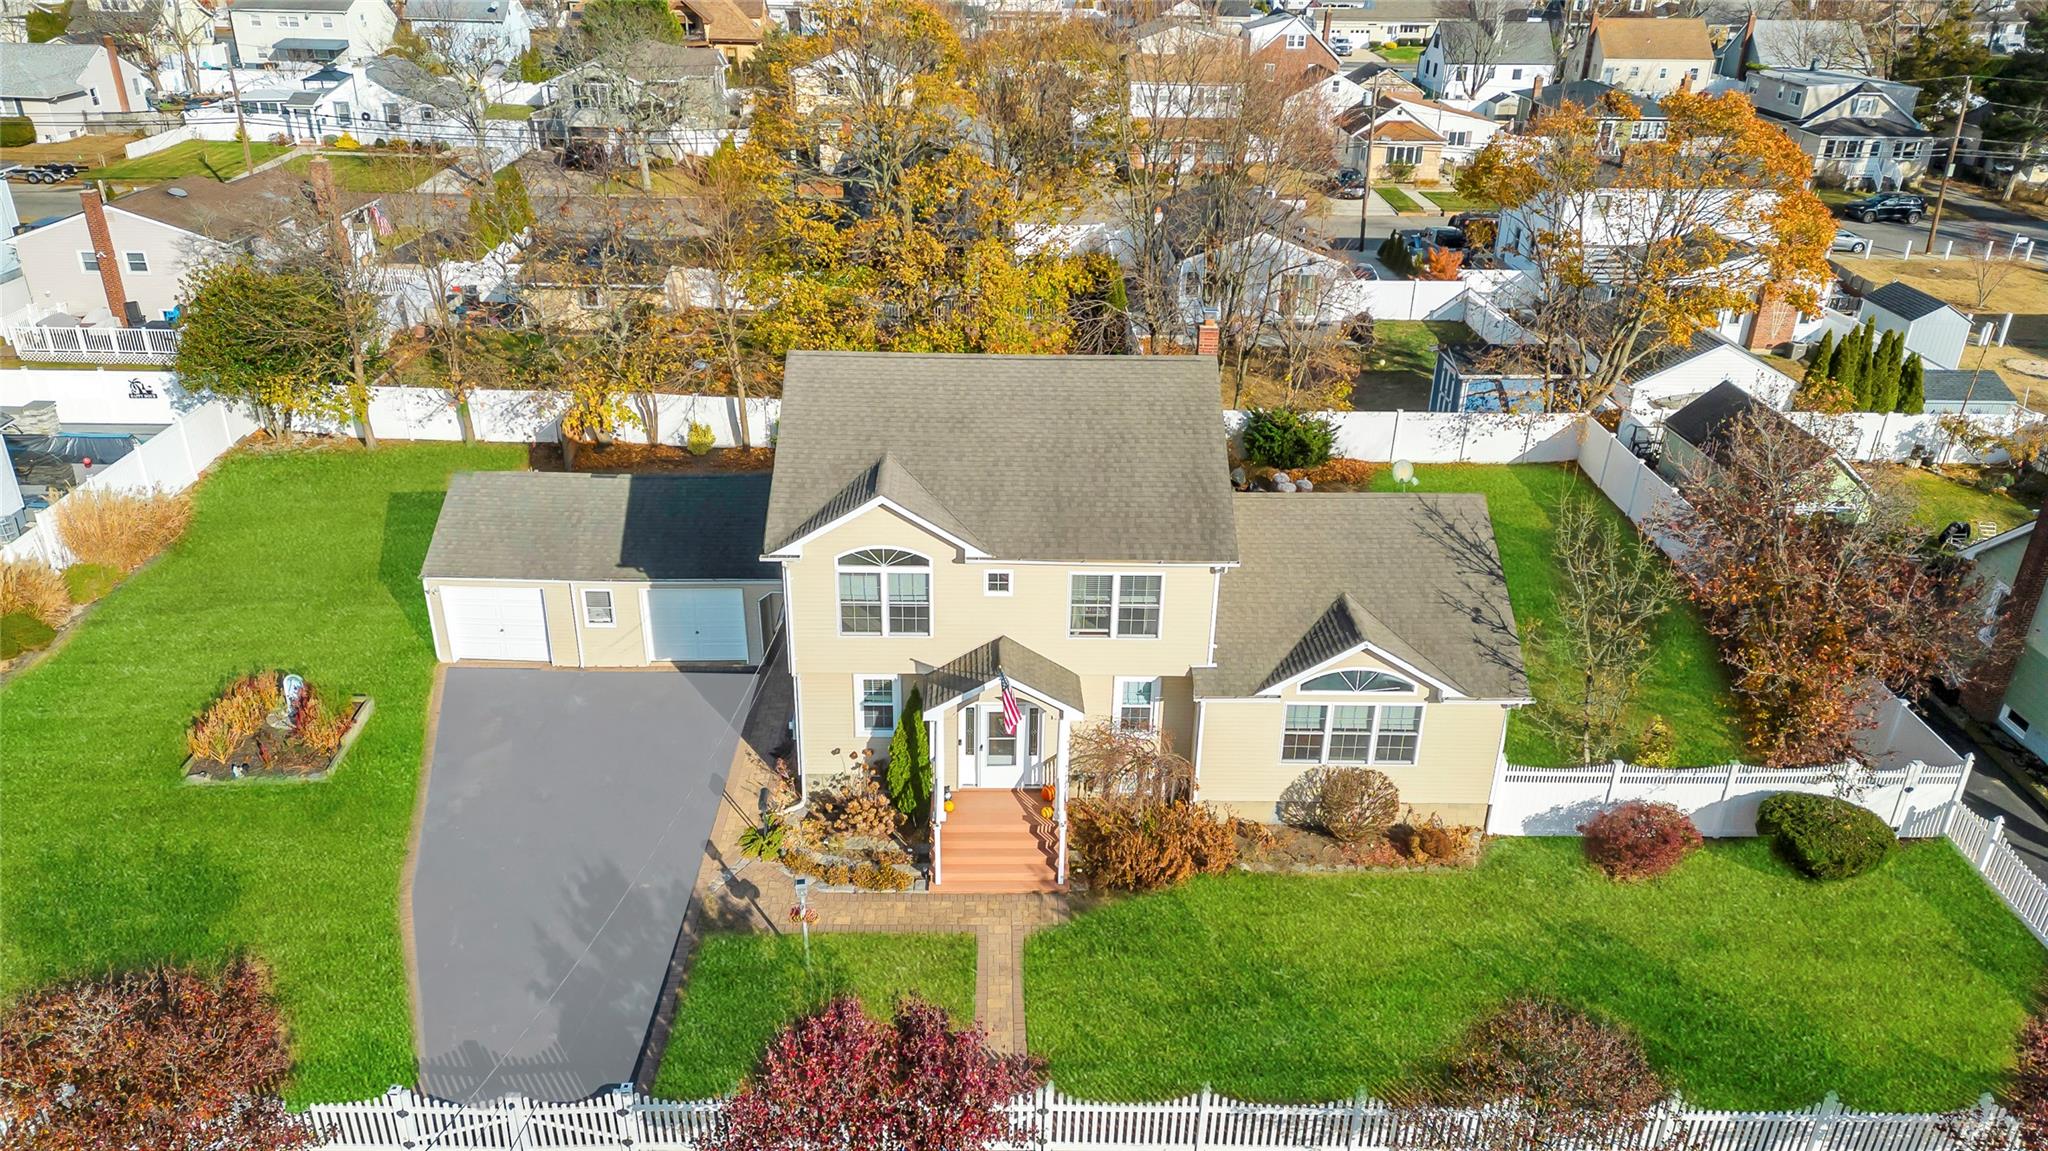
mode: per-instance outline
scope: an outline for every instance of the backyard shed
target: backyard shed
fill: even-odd
[[[1663,454],[1656,470],[1681,489],[1707,475],[1710,470],[1726,460],[1733,437],[1746,419],[1772,420],[1825,450],[1826,466],[1830,471],[1825,505],[1801,510],[1853,515],[1858,519],[1869,509],[1870,491],[1860,476],[1831,448],[1734,383],[1725,381],[1673,413],[1662,425]]]
[[[1960,413],[1999,415],[2010,414],[2019,407],[2019,401],[1996,371],[1926,369],[1923,378],[1924,412],[1937,414]]]
[[[1906,351],[1919,354],[1929,368],[1954,369],[1959,367],[1970,334],[1971,320],[1940,299],[1900,281],[1892,281],[1864,296],[1858,320],[1873,320],[1878,333],[1897,330],[1902,334]]]
[[[574,667],[623,667],[665,663],[739,666],[759,664],[781,617],[779,571],[758,558],[770,486],[768,475],[599,475],[527,472],[480,472],[454,476],[421,573],[437,654],[444,661],[511,661]]]

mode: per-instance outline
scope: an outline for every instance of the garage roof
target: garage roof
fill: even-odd
[[[535,472],[474,472],[453,476],[421,574],[423,579],[570,580],[589,581],[710,580],[775,580],[780,570],[759,560],[769,494],[769,475],[601,475]]]

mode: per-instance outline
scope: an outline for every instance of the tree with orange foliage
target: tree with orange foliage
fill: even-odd
[[[1597,110],[1568,103],[1538,119],[1523,134],[1498,134],[1458,176],[1459,190],[1503,205],[1501,253],[1537,277],[1542,300],[1527,324],[1542,343],[1573,353],[1541,358],[1561,366],[1544,390],[1551,411],[1590,410],[1609,398],[1632,369],[1663,347],[1683,346],[1727,311],[1746,313],[1780,300],[1806,313],[1817,309],[1835,225],[1825,205],[1810,191],[1811,161],[1781,129],[1760,118],[1744,95],[1679,92],[1665,98],[1662,135],[1636,139],[1639,114],[1632,102],[1611,95]]]
[[[1457,279],[1462,266],[1464,253],[1458,250],[1432,246],[1426,253],[1421,265],[1416,272],[1416,279],[1434,281],[1453,281]]]

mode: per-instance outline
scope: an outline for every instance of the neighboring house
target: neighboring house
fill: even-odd
[[[200,67],[220,67],[228,63],[225,49],[215,41],[216,16],[206,0],[87,0],[74,4],[67,39],[77,43],[99,42],[102,36],[112,35],[122,44],[135,46],[132,54],[145,63],[155,62],[163,68],[155,80],[184,92],[198,90]],[[170,75],[174,65],[180,75]]]
[[[1528,91],[1535,83],[1552,81],[1557,75],[1558,55],[1551,27],[1548,22],[1503,20],[1487,25],[1468,20],[1445,20],[1436,26],[1417,64],[1416,81],[1431,97],[1466,108],[1476,108],[1504,97]]]
[[[618,55],[591,61],[547,81],[531,123],[544,139],[561,145],[576,139],[595,141],[611,148],[631,149],[645,138],[654,152],[674,159],[690,152],[689,138],[718,130],[726,124],[726,56],[709,47],[648,41],[633,46]]]
[[[1924,412],[1940,414],[1961,413],[1988,415],[2012,415],[2021,409],[2020,402],[1995,370],[1936,369],[1923,367]]]
[[[553,328],[588,331],[599,327],[634,301],[654,308],[669,303],[668,285],[674,269],[668,259],[674,244],[657,242],[674,238],[623,234],[621,228],[594,229],[587,231],[553,229],[521,255],[516,296],[540,324]]]
[[[1853,20],[1796,19],[1758,19],[1753,12],[1719,50],[1716,70],[1719,75],[1744,82],[1752,71],[1788,68],[1799,69],[1816,68],[1868,74],[1875,65],[1862,25]]]
[[[1987,660],[1964,691],[1963,702],[1978,719],[1996,726],[2036,757],[2048,759],[2048,613],[2042,612],[2042,566],[2048,563],[2048,537],[2037,531],[2038,519],[1963,548],[1959,555],[1972,562],[1984,589],[1978,638],[1988,651],[2004,626],[2024,629],[2013,639],[2018,649],[2009,668]]]
[[[1066,803],[1077,728],[1100,724],[1153,733],[1192,762],[1201,798],[1236,814],[1272,821],[1282,795],[1320,764],[1368,764],[1388,774],[1417,812],[1477,824],[1486,812],[1509,709],[1529,701],[1516,629],[1484,499],[1475,495],[1233,494],[1227,476],[1217,363],[1210,357],[969,356],[794,352],[787,357],[775,470],[760,555],[782,566],[784,626],[795,700],[795,767],[806,791],[829,785],[865,753],[883,754],[913,692],[920,698],[934,765],[933,862],[937,890],[1050,890],[1065,878]],[[1117,458],[1117,482],[1044,467],[1037,434],[1054,426],[1075,458]],[[1034,825],[1047,833],[1042,851],[999,861],[975,847],[1029,838]],[[1051,788],[1053,815],[1039,820],[1039,788]],[[906,412],[955,412],[962,418],[905,419]]]
[[[1139,55],[1173,55],[1229,43],[1239,38],[1238,28],[1225,28],[1203,19],[1171,15],[1165,15],[1136,26],[1131,32],[1132,49]]]
[[[1793,435],[1824,448],[1824,442],[1789,421],[1776,410],[1734,383],[1721,383],[1670,415],[1662,424],[1662,453],[1657,472],[1682,490],[1725,462],[1736,433],[1744,420],[1770,421],[1790,429]],[[1822,465],[1827,470],[1824,503],[1799,509],[1808,514],[1862,516],[1869,510],[1871,490],[1849,464],[1830,448]]]
[[[1449,6],[1439,0],[1374,0],[1369,5],[1313,8],[1307,14],[1326,39],[1348,38],[1357,50],[1368,50],[1388,44],[1425,44],[1444,17]]]
[[[1878,333],[1895,330],[1901,332],[1906,352],[1919,354],[1928,369],[1955,369],[1959,367],[1971,334],[1971,320],[1942,300],[1900,281],[1892,281],[1863,296],[1856,321],[1872,320]]]
[[[1504,125],[1499,121],[1473,112],[1419,96],[1388,92],[1381,96],[1382,122],[1394,117],[1409,120],[1430,129],[1443,140],[1442,156],[1446,165],[1466,164]]]
[[[1563,74],[1572,79],[1597,80],[1639,95],[1663,97],[1684,89],[1698,90],[1715,71],[1716,58],[1705,24],[1697,18],[1594,18],[1585,37],[1569,52]]]
[[[1338,117],[1337,126],[1344,140],[1343,157],[1346,165],[1364,172],[1368,182],[1394,180],[1432,184],[1442,181],[1447,138],[1398,107],[1382,111],[1369,104],[1359,104]]]
[[[449,58],[469,65],[494,61],[509,64],[531,46],[531,22],[522,0],[409,0],[404,6],[404,19],[417,33]]]
[[[13,197],[12,184],[0,180],[0,328],[30,319],[31,300],[15,239],[21,223]]]
[[[866,93],[877,102],[908,107],[915,98],[915,73],[875,54],[858,52],[852,48],[843,48],[788,70],[793,109],[799,117],[809,117],[822,110],[839,106]]]
[[[1599,154],[1603,160],[1619,161],[1629,145],[1646,140],[1664,139],[1668,131],[1668,116],[1659,102],[1652,97],[1637,95],[1597,80],[1569,80],[1540,86],[1531,93],[1528,121],[1532,122],[1569,104],[1579,107],[1596,119],[1599,125]]]
[[[103,206],[95,189],[81,192],[82,211],[14,239],[25,269],[35,323],[45,327],[136,327],[173,321],[184,301],[183,283],[194,268],[229,251],[253,248],[305,209],[306,181],[300,174],[279,167],[226,185],[210,178],[178,180],[124,196]],[[374,196],[338,188],[335,193],[347,226],[359,245],[369,232],[368,207]]]
[[[683,29],[687,44],[715,49],[731,63],[741,63],[751,57],[761,44],[767,15],[761,0],[670,0],[670,5]]]
[[[1317,247],[1288,205],[1259,193],[1224,193],[1198,188],[1173,196],[1163,206],[1159,231],[1165,247],[1163,259],[1177,269],[1181,321],[1192,326],[1213,310],[1232,317],[1301,320],[1319,316],[1338,303],[1337,288],[1352,279],[1349,263]],[[1241,197],[1232,209],[1230,196]]]
[[[1267,73],[1291,85],[1311,85],[1339,75],[1343,64],[1309,20],[1300,15],[1276,13],[1243,25],[1239,30],[1245,41],[1251,60],[1264,68]]]
[[[1701,331],[1682,344],[1658,343],[1624,373],[1614,390],[1613,401],[1638,422],[1647,425],[1663,420],[1722,385],[1734,385],[1755,400],[1775,410],[1788,409],[1798,382],[1748,351],[1713,332]]]
[[[1911,85],[1826,69],[1788,68],[1752,71],[1745,82],[1759,113],[1785,130],[1814,161],[1817,179],[1845,187],[1883,189],[1901,187],[1927,170],[1932,136],[1913,115],[1919,89]]]
[[[387,0],[240,0],[228,10],[238,59],[245,66],[286,63],[333,63],[360,64],[385,51],[397,29],[397,17]]]
[[[743,667],[759,665],[781,621],[779,569],[761,558],[760,540],[769,496],[768,475],[602,475],[536,472],[461,473],[451,478],[421,573],[437,658],[448,661],[513,661],[571,667],[631,667],[664,664]]]
[[[145,70],[123,59],[106,44],[77,44],[56,41],[41,43],[0,43],[0,117],[26,117],[35,129],[37,142],[59,141],[106,129],[108,116],[149,110],[148,98],[154,87]]]

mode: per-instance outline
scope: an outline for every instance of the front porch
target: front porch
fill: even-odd
[[[1041,893],[1065,890],[1067,857],[1068,755],[1073,725],[1083,715],[1079,676],[1007,637],[1000,637],[918,677],[935,781],[932,815],[932,890],[943,893]]]

